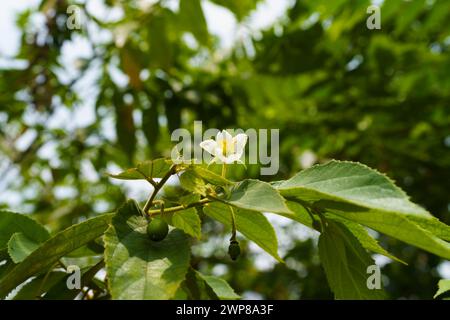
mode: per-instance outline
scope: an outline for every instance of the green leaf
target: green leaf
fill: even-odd
[[[14,263],[20,263],[30,254],[37,248],[38,248],[40,244],[32,240],[27,237],[22,233],[15,233],[13,235],[8,243],[8,252]]]
[[[132,163],[137,144],[135,122],[134,124],[133,113],[134,109],[132,105],[128,105],[123,103],[122,98],[115,98],[116,124],[116,130],[118,142],[119,145],[126,155],[130,163]]]
[[[182,24],[184,28],[192,33],[200,43],[204,44],[208,44],[209,36],[206,20],[203,13],[200,0],[180,0],[179,9],[179,17]]]
[[[45,271],[53,265],[62,257],[82,246],[97,238],[103,234],[107,228],[113,214],[106,214],[93,218],[89,219],[79,224],[74,225],[58,233],[48,240],[35,250],[24,260],[13,268],[0,282],[0,297],[4,297],[12,290],[30,277],[39,273]]]
[[[365,228],[359,224],[347,220],[339,216],[327,215],[329,218],[339,222],[346,226],[349,231],[355,236],[363,247],[368,250],[385,256],[391,259],[404,264],[407,265],[407,263],[400,259],[394,256],[388,252],[379,244],[377,240],[372,237],[368,232],[366,228]]]
[[[0,211],[0,250],[6,249],[8,245],[8,242],[14,233],[21,233],[27,237],[32,241],[39,243],[44,241],[49,238],[49,234],[47,230],[41,225],[32,219],[27,216],[22,214],[5,211]]]
[[[197,193],[201,195],[206,195],[207,191],[207,187],[206,183],[195,171],[191,170],[187,170],[181,174],[180,179],[180,183],[183,189],[184,189],[191,192]]]
[[[152,105],[148,108],[142,111],[142,129],[145,137],[149,145],[150,150],[155,153],[158,140],[160,132],[158,117],[158,111],[156,103],[152,101]]]
[[[215,3],[228,9],[235,14],[236,17],[238,21],[242,21],[250,12],[256,8],[256,6],[260,0],[211,0]]]
[[[214,292],[201,277],[199,273],[190,267],[184,280],[181,284],[176,293],[174,297],[175,300],[218,300],[219,298]]]
[[[105,245],[105,259],[110,291],[113,299],[169,299],[174,296],[179,286],[184,279],[189,266],[190,253],[188,240],[184,233],[178,230],[172,230],[162,242],[154,242],[149,239],[146,232],[148,221],[141,214],[136,201],[130,200],[119,209],[104,237]]]
[[[282,260],[278,254],[278,242],[276,234],[272,226],[265,216],[260,212],[238,209],[234,209],[236,225],[237,230],[250,240],[254,242],[277,260],[281,262]],[[206,204],[203,208],[203,212],[210,217],[220,222],[226,226],[231,228],[231,207],[225,204],[216,202]]]
[[[293,220],[298,222],[312,229],[314,229],[313,224],[313,220],[310,215],[302,205],[296,202],[287,200],[289,201],[286,201],[287,207],[290,209],[291,213],[277,213],[277,214]]]
[[[208,276],[204,275],[199,272],[196,273],[206,282],[208,286],[212,289],[219,299],[224,300],[233,300],[238,299],[241,297],[240,296],[236,294],[229,284],[224,280],[218,277],[212,276]]]
[[[446,292],[450,291],[450,279],[443,279],[439,281],[438,286],[438,290],[434,296],[434,298],[436,298]]]
[[[179,211],[171,213],[165,213],[161,215],[161,218],[169,224],[184,231],[187,234],[199,239],[201,238],[201,221],[199,216],[194,208],[190,208],[188,209]]]
[[[46,292],[53,286],[59,282],[68,275],[64,272],[59,271],[55,271],[48,274],[49,275],[43,274],[34,279],[23,286],[12,299],[15,300],[30,300],[39,299],[41,296],[41,294]]]
[[[380,299],[384,298],[384,292],[380,289],[369,289],[367,285],[367,280],[370,275],[366,272],[368,267],[375,264],[371,258],[353,235],[341,224],[328,220],[328,224],[319,239],[319,252],[321,261],[323,266],[330,286],[335,295],[335,299]]]
[[[199,165],[195,165],[191,167],[198,175],[199,176],[209,183],[215,185],[224,187],[232,184],[234,183],[230,181],[218,174]]]
[[[68,273],[64,273],[65,276],[59,281],[52,286],[47,289],[43,299],[46,300],[73,300],[80,294],[81,290],[75,288],[69,289],[67,285],[67,280],[72,274]],[[89,264],[84,266],[80,266],[81,278],[81,288],[88,286],[92,287],[92,282],[95,276],[104,266],[104,261],[102,260],[98,261],[98,258],[96,263],[93,259]]]
[[[448,259],[450,259],[450,245],[438,237],[447,238],[449,227],[440,222],[426,211],[410,201],[405,193],[395,185],[390,179],[376,171],[358,163],[332,161],[326,164],[314,166],[301,172],[285,182],[278,185],[278,189],[283,196],[289,199],[302,201],[318,209],[336,214],[344,218],[361,224]]]
[[[150,179],[161,178],[170,171],[172,164],[171,160],[160,158],[158,159],[145,161],[138,164],[136,168],[131,168],[117,174],[107,174],[112,178],[124,180],[141,180]]]
[[[181,205],[182,205],[186,206],[197,202],[200,201],[201,197],[199,194],[191,193],[189,194],[188,194],[179,198],[177,202],[178,203]]]
[[[169,22],[170,24],[169,15],[170,10],[161,10],[161,14],[151,15],[148,26],[148,30],[151,30],[148,33],[148,42],[150,46],[149,59],[149,64],[150,68],[155,69],[161,69],[165,70],[169,69],[172,65],[173,61],[173,53],[171,41],[170,42],[171,37],[169,34]]]
[[[292,213],[286,205],[285,201],[278,191],[269,184],[258,180],[249,179],[238,183],[232,188],[230,194],[223,202],[242,209],[264,212],[281,213]]]

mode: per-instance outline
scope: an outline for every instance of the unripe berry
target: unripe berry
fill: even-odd
[[[169,228],[168,229],[168,224],[164,221],[160,219],[152,219],[148,225],[147,226],[147,233],[150,239],[154,241],[161,241],[167,236]]]

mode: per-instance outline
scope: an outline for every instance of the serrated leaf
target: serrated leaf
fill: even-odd
[[[404,264],[407,265],[407,263],[391,254],[384,249],[378,242],[377,240],[372,237],[364,227],[359,224],[350,221],[338,216],[326,216],[330,218],[343,224],[358,240],[363,247],[368,250],[385,256],[391,259]]]
[[[259,212],[233,208],[234,211],[237,230],[250,240],[254,242],[277,260],[282,261],[278,254],[278,242],[276,234],[272,226],[265,216]],[[203,208],[203,212],[210,217],[220,222],[231,229],[231,207],[225,204],[216,202],[206,204]]]
[[[32,219],[27,216],[22,214],[5,211],[0,211],[0,250],[6,249],[9,240],[14,233],[21,233],[28,237],[32,241],[39,243],[44,241],[49,238],[49,234],[45,227],[41,225]]]
[[[40,243],[35,242],[27,237],[22,233],[15,233],[11,238],[8,243],[8,252],[12,260],[16,263],[22,262],[28,255],[32,253],[35,249],[39,247]]]
[[[178,201],[179,204],[186,206],[197,202],[200,201],[201,197],[199,194],[192,193],[187,195],[186,195],[179,198]]]
[[[450,279],[443,279],[439,281],[438,286],[438,290],[434,296],[433,298],[436,298],[441,295],[449,291],[450,291]]]
[[[264,212],[281,213],[292,213],[286,205],[285,200],[270,184],[258,180],[248,179],[238,183],[232,188],[229,196],[222,200],[226,203],[239,208],[249,210]]]
[[[342,225],[337,222],[333,222],[328,220],[328,224],[319,238],[319,255],[327,277],[330,286],[334,294],[336,299],[380,299],[384,298],[384,292],[380,289],[369,289],[367,285],[369,274],[367,274],[367,268],[375,263],[360,244],[356,238]]]
[[[49,268],[62,257],[102,235],[106,230],[113,214],[106,214],[104,215],[89,219],[81,223],[72,226],[56,234],[46,241],[19,264],[14,267],[0,282],[0,297],[4,297],[12,290],[30,277],[45,271]]]
[[[161,158],[160,159],[150,160],[139,163],[136,168],[131,168],[117,174],[107,174],[112,178],[124,180],[144,180],[148,178],[150,179],[161,178],[168,172],[170,171],[172,164],[171,160]]]
[[[197,273],[215,293],[219,299],[224,300],[235,300],[240,298],[240,296],[236,294],[229,284],[224,280],[218,277],[205,275],[197,271]]]
[[[188,240],[184,233],[178,230],[172,230],[164,240],[160,242],[151,241],[146,233],[148,221],[141,214],[135,201],[130,200],[119,209],[104,237],[105,245],[105,260],[109,287],[113,299],[139,299],[169,299],[174,296],[180,284],[184,279],[189,266],[190,253]]]
[[[187,170],[181,174],[180,177],[180,184],[182,188],[188,191],[196,193],[202,195],[206,195],[207,190],[207,186],[205,181],[195,172],[192,170]]]
[[[179,211],[171,213],[165,213],[161,215],[161,218],[169,224],[184,231],[187,234],[199,239],[201,238],[201,221],[199,217],[195,208],[191,208]]]
[[[336,214],[346,219],[356,222],[443,257],[450,260],[450,244],[438,238],[447,238],[449,227],[439,222],[425,210],[409,200],[406,194],[384,175],[359,163],[332,161],[324,165],[317,165],[303,171],[278,186],[278,190],[285,197],[292,200],[300,200],[322,210]]]

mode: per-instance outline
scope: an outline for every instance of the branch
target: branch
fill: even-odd
[[[144,207],[144,213],[148,214],[150,209],[153,205],[154,200],[157,194],[170,177],[170,176],[174,174],[176,170],[176,164],[172,165],[170,169],[159,182],[155,185],[154,190]]]
[[[213,201],[207,198],[205,198],[197,202],[189,204],[190,205],[182,205],[164,209],[164,214],[167,213],[171,213],[184,210],[190,208],[204,205],[205,204],[212,202]],[[152,216],[155,215],[161,214],[161,210],[160,209],[157,209],[153,210],[148,210],[146,213]]]

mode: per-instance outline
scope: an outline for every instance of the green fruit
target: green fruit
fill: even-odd
[[[234,261],[237,259],[240,254],[240,248],[239,243],[235,240],[231,241],[229,246],[228,251],[230,258]]]
[[[169,228],[168,229],[168,224],[164,221],[160,219],[152,219],[148,225],[147,226],[147,233],[150,239],[154,241],[161,241],[167,236]]]

